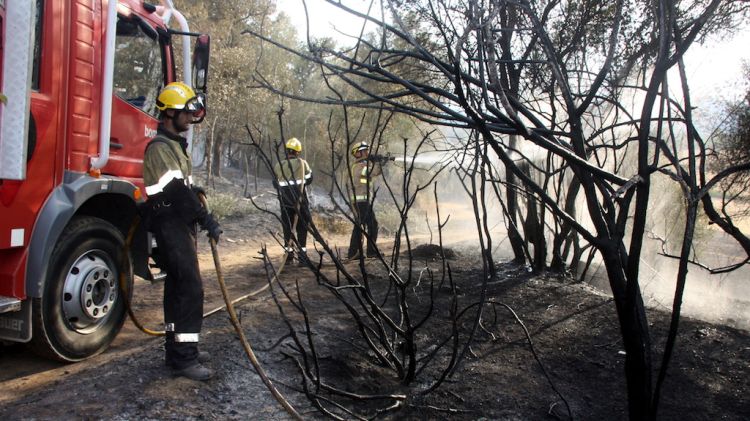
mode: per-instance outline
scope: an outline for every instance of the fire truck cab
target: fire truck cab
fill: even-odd
[[[205,93],[208,58],[208,35],[191,33],[184,17],[169,0],[154,5],[141,0],[0,0],[0,225],[0,341],[26,342],[39,354],[67,362],[82,360],[105,350],[121,329],[126,314],[124,293],[118,286],[121,278],[130,286],[134,275],[149,278],[148,259],[151,243],[143,229],[136,230],[129,251],[125,249],[127,236],[136,219],[138,204],[142,202],[142,159],[146,145],[156,132],[158,113],[155,103],[160,89],[171,81],[182,80]],[[182,60],[174,58],[173,45],[181,42]],[[175,62],[183,62],[180,79],[175,69]],[[170,29],[170,21],[176,22],[179,29]],[[196,49],[190,53],[191,39]]]

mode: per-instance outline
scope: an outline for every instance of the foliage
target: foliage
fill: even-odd
[[[750,64],[745,63],[743,95],[739,98],[727,104],[724,111],[726,118],[715,134],[716,158],[713,162],[713,171],[719,172],[726,168],[730,168],[750,162]],[[724,216],[730,219],[744,222],[750,226],[750,182],[750,170],[744,170],[731,175],[719,183],[717,195],[721,198],[721,211]]]
[[[277,102],[273,94],[253,88],[253,69],[259,65],[259,57],[264,56],[263,71],[273,76],[273,82],[288,86],[294,79],[278,68],[286,68],[290,58],[282,54],[273,54],[263,51],[259,44],[240,33],[247,28],[255,28],[279,33],[286,39],[294,40],[294,31],[287,17],[282,14],[272,20],[271,16],[275,11],[275,3],[270,0],[248,2],[243,0],[230,0],[220,2],[212,1],[192,2],[181,5],[184,14],[189,17],[192,27],[209,33],[212,38],[209,77],[208,113],[201,129],[207,132],[206,141],[209,146],[206,150],[213,174],[220,175],[221,167],[226,161],[227,144],[246,138],[244,126],[247,122],[254,122],[270,132],[275,127]]]

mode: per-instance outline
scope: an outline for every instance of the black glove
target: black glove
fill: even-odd
[[[369,155],[368,160],[379,163],[383,164],[388,162],[389,161],[394,161],[396,157],[389,155],[391,154],[383,155],[371,154],[373,155]]]
[[[197,195],[189,187],[185,185],[183,180],[174,178],[164,187],[163,194],[165,200],[171,203],[171,212],[174,212],[188,224],[202,221],[206,212]]]
[[[202,195],[205,197],[207,197],[206,191],[201,187],[196,185],[191,185],[191,189],[196,196],[198,196]]]
[[[213,216],[212,214],[206,213],[199,222],[203,230],[206,230],[208,237],[212,239],[217,243],[219,242],[220,236],[223,232],[221,229],[220,225]]]

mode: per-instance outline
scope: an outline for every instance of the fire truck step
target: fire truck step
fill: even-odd
[[[21,310],[21,302],[19,299],[11,297],[0,296],[0,313],[2,313]]]

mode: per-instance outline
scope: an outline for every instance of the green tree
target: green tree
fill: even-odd
[[[271,0],[250,2],[241,0],[193,2],[183,5],[183,12],[189,19],[192,27],[210,34],[212,40],[209,76],[208,115],[202,129],[202,135],[198,137],[206,142],[206,161],[209,167],[209,174],[220,176],[222,165],[231,144],[245,138],[245,124],[251,122],[269,132],[277,128],[276,119],[277,97],[265,90],[256,89],[253,79],[254,69],[259,66],[263,72],[272,76],[274,82],[287,86],[295,86],[295,79],[285,71],[290,58],[272,51],[264,51],[260,44],[240,34],[249,27],[274,33],[291,42],[295,42],[295,31],[287,16],[280,14],[272,19],[275,11],[275,2]]]

